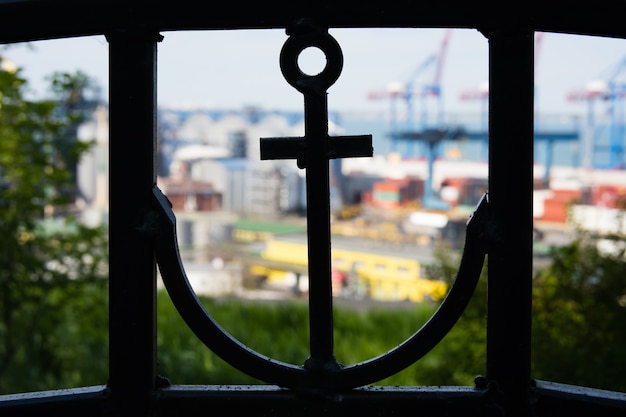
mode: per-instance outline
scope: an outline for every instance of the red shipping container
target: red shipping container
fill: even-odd
[[[592,188],[592,204],[598,206],[610,208],[618,208],[623,207],[626,200],[626,187],[622,186],[608,185],[598,185]]]

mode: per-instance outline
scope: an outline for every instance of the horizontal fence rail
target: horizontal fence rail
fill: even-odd
[[[218,11],[204,2],[194,0],[160,1],[89,0],[81,2],[69,0],[0,0],[0,10],[4,23],[0,29],[0,39],[2,43],[103,34],[125,27],[153,31],[241,29],[281,29],[286,27],[296,18],[313,18],[330,27],[341,28],[458,28],[479,29],[485,33],[500,28],[613,37],[626,37],[626,29],[621,18],[626,12],[626,3],[602,0],[590,7],[585,3],[567,2],[563,0],[548,0],[540,3],[483,1],[473,2],[454,0],[444,2],[394,1],[358,1],[354,0],[303,2],[285,1],[220,3]]]

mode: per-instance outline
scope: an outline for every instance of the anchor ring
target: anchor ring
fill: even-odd
[[[343,65],[343,56],[339,45],[333,36],[323,31],[317,30],[315,31],[299,32],[290,36],[284,44],[280,54],[280,67],[283,75],[287,82],[297,90],[302,93],[308,92],[323,93],[336,82],[341,73]],[[326,60],[326,64],[323,70],[319,73],[315,75],[310,75],[303,72],[298,65],[298,59],[301,53],[308,47],[313,47],[319,49],[324,53]]]

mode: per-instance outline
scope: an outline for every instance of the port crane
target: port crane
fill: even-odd
[[[462,101],[470,101],[479,100],[481,105],[481,118],[480,127],[486,131],[488,120],[487,118],[488,112],[489,84],[487,80],[486,80],[479,83],[476,89],[470,90],[465,90],[460,93],[459,98]],[[543,32],[535,32],[534,59],[534,71],[537,72],[537,64],[544,34]],[[535,94],[537,93],[537,89],[535,85]],[[535,110],[538,108],[535,105]]]
[[[401,131],[423,130],[431,124],[430,119],[433,114],[437,126],[443,122],[443,105],[441,83],[441,79],[450,38],[452,33],[452,29],[445,29],[438,52],[429,55],[415,68],[405,82],[394,81],[390,83],[386,90],[372,91],[368,94],[368,99],[373,100],[388,99],[390,103],[390,134],[392,152],[398,152],[398,145],[402,137],[397,133]],[[405,118],[403,127],[401,127],[400,112],[398,105],[404,101]],[[414,119],[416,98],[420,100],[420,116],[418,120]],[[432,101],[436,105],[434,111],[429,111],[429,105]],[[405,157],[413,154],[409,150],[405,150]]]
[[[624,145],[626,134],[626,124],[624,116],[624,98],[626,94],[626,58],[624,56],[612,70],[607,79],[594,80],[587,83],[585,89],[570,91],[567,96],[567,101],[585,101],[587,105],[586,131],[584,139],[585,159],[583,163],[585,168],[611,169],[624,169]],[[607,104],[598,112],[595,102],[603,102]],[[603,116],[603,123],[598,123],[596,116]]]
[[[535,142],[545,142],[544,168],[545,167],[543,179],[544,186],[548,187],[551,171],[554,147],[557,142],[568,141],[579,141],[579,133],[577,129],[573,130],[548,129],[543,127],[539,122],[538,111],[538,106],[535,104],[535,127],[534,138]],[[464,101],[469,100],[481,100],[481,121],[478,130],[464,129],[464,138],[476,140],[482,140],[484,144],[483,149],[486,149],[488,144],[488,128],[487,123],[489,88],[487,81],[481,83],[477,89],[464,91],[460,94],[459,99]],[[534,69],[536,74],[538,60],[544,35],[543,32],[535,32]],[[535,86],[535,99],[537,96],[537,86]]]
[[[448,204],[435,197],[432,184],[434,162],[437,158],[440,144],[443,140],[459,138],[459,130],[444,124],[444,114],[441,81],[446,56],[452,30],[445,29],[439,49],[436,53],[431,54],[415,68],[411,76],[405,83],[395,82],[390,84],[387,90],[371,92],[368,99],[389,99],[391,107],[390,112],[391,125],[389,134],[391,141],[392,152],[396,152],[400,141],[408,145],[414,145],[420,141],[423,145],[423,153],[428,164],[424,187],[422,202],[424,208],[436,210],[449,210]],[[404,101],[406,114],[404,127],[400,126],[398,107],[398,101]],[[420,116],[417,121],[413,119],[415,112],[414,106],[416,98],[420,100]],[[407,157],[414,155],[413,149],[407,149],[402,156]],[[434,100],[435,110],[429,109],[429,104]],[[432,75],[431,79],[425,76]]]

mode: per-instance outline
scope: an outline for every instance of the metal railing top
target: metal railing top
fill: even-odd
[[[314,2],[275,1],[267,2],[222,2],[218,4],[195,0],[180,0],[174,5],[171,1],[103,0],[78,1],[74,0],[0,0],[0,14],[2,21],[0,28],[0,43],[6,43],[105,34],[121,29],[164,31],[187,30],[264,29],[286,28],[295,17],[307,16],[328,27],[345,28],[369,28],[384,27],[407,28],[432,28],[443,27],[477,29],[483,32],[512,29],[625,38],[626,30],[622,17],[626,11],[626,2],[600,0],[591,7],[586,3],[566,2],[562,0],[548,0],[541,2],[511,2],[450,0],[446,2],[390,1],[323,0]]]

